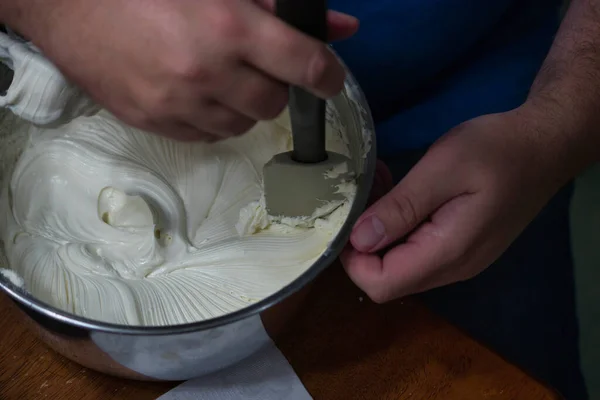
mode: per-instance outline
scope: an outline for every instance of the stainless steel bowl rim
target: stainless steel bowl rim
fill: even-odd
[[[66,312],[36,299],[25,291],[0,278],[0,288],[14,300],[26,307],[45,316],[78,328],[109,333],[129,335],[155,335],[180,334],[205,330],[227,325],[252,316],[261,312],[277,304],[304,287],[318,276],[325,268],[333,263],[340,253],[334,249],[341,249],[349,238],[351,230],[350,224],[357,220],[367,203],[375,171],[376,156],[366,157],[362,176],[366,186],[361,188],[357,193],[347,219],[337,235],[322,255],[306,271],[293,281],[273,294],[245,308],[214,318],[186,324],[162,326],[137,326],[113,324],[89,319]],[[345,88],[347,98],[365,111],[360,116],[364,131],[368,132],[371,148],[368,153],[373,153],[376,148],[376,140],[373,120],[364,93],[351,73],[346,67],[347,74]]]

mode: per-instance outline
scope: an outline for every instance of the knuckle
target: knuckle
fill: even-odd
[[[183,48],[181,53],[173,56],[169,58],[170,62],[169,68],[170,70],[170,74],[177,79],[188,81],[192,81],[196,84],[204,85],[209,83],[214,80],[214,72],[195,57],[195,53],[191,51],[187,48]]]
[[[420,221],[418,211],[414,201],[412,200],[410,196],[400,192],[394,192],[389,196],[384,197],[390,202],[389,207],[384,208],[394,215],[389,215],[389,219],[398,221],[398,224],[404,227],[412,228],[417,226]]]
[[[209,15],[209,19],[212,29],[219,39],[224,40],[234,40],[243,38],[245,34],[245,27],[239,15],[234,8],[235,4],[231,5],[227,2],[223,2],[214,7]]]
[[[167,48],[166,53],[160,62],[163,63],[163,77],[166,81],[174,84],[185,82],[185,83],[192,82],[201,84],[210,82],[213,78],[214,70],[209,67],[210,63],[207,62],[211,57],[200,57],[200,49],[197,43],[194,42],[192,34],[180,33],[182,34],[174,35],[174,39],[169,40],[173,45]]]
[[[331,55],[328,49],[323,45],[317,45],[313,51],[312,55],[310,56],[306,71],[303,85],[309,87],[319,87],[326,80],[331,63]]]
[[[171,32],[166,32],[168,46],[164,47],[164,54],[160,59],[158,67],[162,68],[160,77],[167,82],[176,83],[183,81],[208,81],[211,77],[211,70],[206,67],[207,63],[202,61],[207,59],[199,56],[201,45],[195,39],[194,31],[188,27],[175,25]]]

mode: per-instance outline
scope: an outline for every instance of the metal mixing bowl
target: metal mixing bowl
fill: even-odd
[[[348,73],[343,93],[328,102],[328,118],[337,119],[345,128],[352,157],[359,172],[357,194],[347,220],[339,233],[319,259],[304,273],[288,285],[269,297],[238,311],[217,318],[183,325],[160,327],[135,327],[98,322],[68,313],[37,300],[25,291],[13,285],[0,274],[0,287],[14,302],[23,313],[23,321],[31,327],[45,343],[66,357],[88,368],[112,375],[138,380],[186,380],[219,370],[235,363],[260,350],[267,339],[264,330],[273,338],[292,316],[306,294],[308,285],[321,272],[335,260],[347,241],[352,227],[366,205],[374,175],[376,159],[374,128],[370,112],[363,93],[352,75]]]

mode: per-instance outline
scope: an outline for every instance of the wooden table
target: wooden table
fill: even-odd
[[[400,301],[382,306],[371,303],[345,276],[338,265],[333,267],[319,278],[310,297],[288,331],[277,340],[277,345],[288,359],[307,389],[315,399],[384,399],[475,400],[521,399],[528,400],[557,399],[561,397],[485,348],[475,342],[413,300]],[[175,383],[151,383],[122,380],[99,374],[65,359],[46,347],[19,323],[18,315],[5,296],[0,295],[0,400],[58,399],[63,400],[155,399],[173,387]]]

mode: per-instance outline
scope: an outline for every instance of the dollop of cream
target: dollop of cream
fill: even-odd
[[[23,279],[28,291],[41,300],[59,308],[91,319],[129,325],[171,325],[193,322],[233,312],[274,293],[302,274],[323,253],[346,219],[356,188],[352,181],[340,188],[349,200],[316,216],[309,226],[270,218],[265,212],[262,185],[262,167],[274,154],[290,150],[291,138],[287,113],[273,122],[262,122],[245,135],[214,144],[176,142],[128,127],[103,110],[95,116],[77,118],[61,128],[45,129],[28,126],[21,128],[29,140],[4,187],[0,202],[0,230],[11,269]],[[328,150],[348,154],[345,140],[336,129],[328,129]]]

